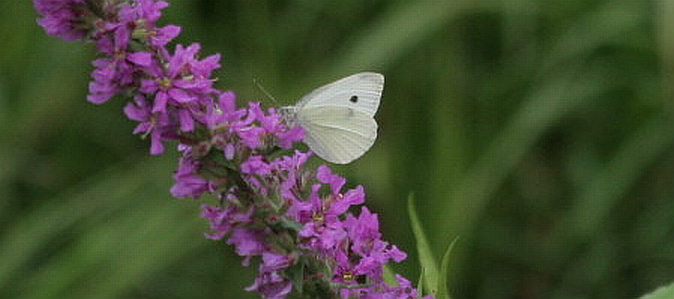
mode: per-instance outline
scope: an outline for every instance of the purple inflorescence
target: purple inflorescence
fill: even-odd
[[[128,118],[138,123],[133,133],[150,138],[150,154],[157,155],[164,153],[166,141],[176,140],[183,155],[173,176],[176,182],[170,191],[173,196],[199,198],[206,194],[215,195],[219,204],[201,205],[201,216],[210,222],[211,231],[206,237],[233,245],[235,252],[244,258],[243,265],[249,267],[254,257],[260,257],[258,278],[245,290],[257,292],[264,298],[284,298],[295,288],[314,298],[417,298],[417,293],[409,281],[400,276],[396,276],[397,286],[391,286],[383,281],[383,266],[391,261],[400,262],[406,258],[406,254],[380,237],[378,217],[362,205],[358,217],[348,211],[365,202],[366,194],[362,186],[344,190],[346,179],[336,174],[327,166],[321,165],[313,172],[305,166],[312,153],[299,151],[279,155],[279,149],[289,149],[305,136],[301,127],[289,127],[275,109],[262,110],[260,103],[249,102],[246,108],[237,108],[234,93],[213,88],[213,72],[220,67],[218,54],[199,59],[200,45],[195,43],[188,46],[178,45],[172,50],[167,48],[168,43],[180,34],[181,28],[172,24],[159,28],[156,24],[168,2],[148,0],[34,0],[35,9],[42,16],[36,21],[49,34],[68,41],[83,39],[93,42],[101,55],[93,64],[88,100],[100,105],[116,97],[129,99],[123,111]]]

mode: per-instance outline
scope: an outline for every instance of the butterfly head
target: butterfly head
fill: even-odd
[[[277,111],[281,116],[288,126],[293,127],[298,124],[297,123],[297,114],[298,108],[295,106],[282,106],[277,109]]]

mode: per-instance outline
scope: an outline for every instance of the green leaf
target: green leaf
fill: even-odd
[[[669,299],[674,298],[674,283],[669,284],[669,285],[661,287],[652,292],[641,297],[639,298],[642,299]]]
[[[287,273],[289,277],[292,282],[296,292],[300,294],[303,294],[305,264],[306,264],[305,259],[300,258],[299,262],[294,266],[288,269]]]
[[[413,232],[416,240],[417,248],[419,255],[420,263],[422,267],[422,276],[425,276],[426,286],[430,288],[430,293],[435,295],[437,291],[439,273],[438,268],[426,236],[424,233],[418,217],[414,203],[414,196],[412,192],[408,197],[408,210],[410,217]]]
[[[417,289],[417,299],[421,299],[423,296],[423,291],[424,277],[425,269],[422,267],[420,275],[418,282]]]
[[[445,251],[442,261],[441,266],[440,275],[437,287],[438,291],[436,297],[436,298],[440,298],[449,299],[451,298],[448,291],[447,287],[448,275],[448,271],[451,252],[452,252],[454,247],[458,240],[457,236],[449,245]]]
[[[383,270],[383,278],[384,282],[391,286],[397,286],[397,282],[395,277],[395,273],[388,265],[384,265]]]

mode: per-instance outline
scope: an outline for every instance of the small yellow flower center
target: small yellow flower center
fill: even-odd
[[[162,89],[167,90],[165,89],[169,89],[172,85],[172,83],[171,79],[167,78],[161,78],[160,80],[159,78],[159,83]]]
[[[126,57],[126,52],[124,51],[116,51],[114,55],[114,58],[117,60],[124,60]]]
[[[315,222],[322,222],[324,221],[324,217],[323,213],[319,212],[314,212],[312,215],[312,220]]]

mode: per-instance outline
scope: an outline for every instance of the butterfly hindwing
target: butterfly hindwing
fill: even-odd
[[[372,117],[361,111],[350,108],[335,106],[320,106],[318,107],[310,107],[303,109],[298,115],[298,121],[305,131],[305,136],[304,141],[314,152],[322,158],[330,162],[340,164],[347,164],[363,155],[373,144],[377,135],[377,124]]]

